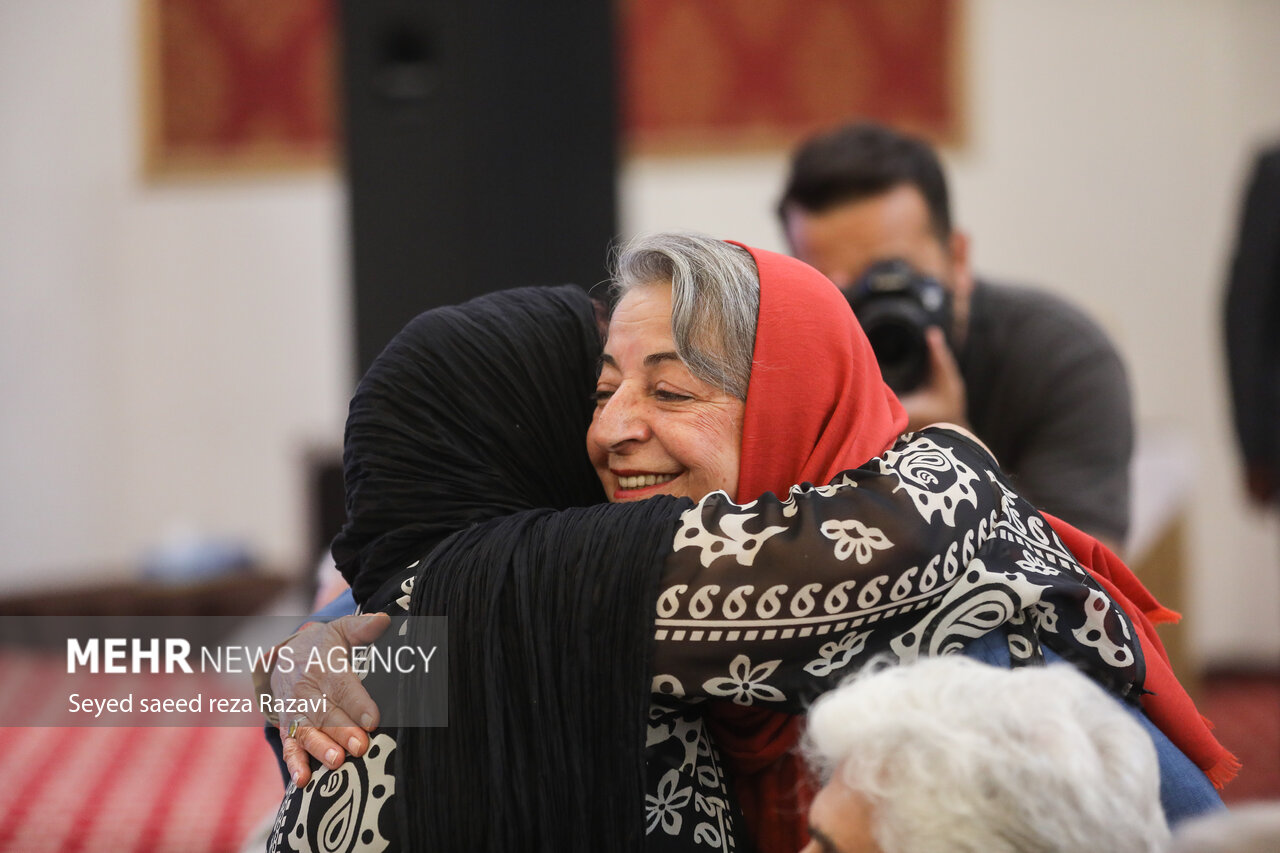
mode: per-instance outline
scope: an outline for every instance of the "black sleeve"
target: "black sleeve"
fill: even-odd
[[[722,493],[713,493],[682,515],[656,607],[655,694],[728,699],[743,705],[761,704],[776,710],[798,712],[864,650],[880,624],[935,605],[946,582],[953,580],[976,546],[974,532],[998,507],[991,490],[978,473],[991,467],[990,456],[950,431],[930,430],[922,437],[900,446],[906,455],[885,454],[890,466],[872,464],[842,473],[825,486],[797,485],[784,500],[770,493],[751,503],[738,506]],[[924,488],[909,487],[910,477],[918,478]]]
[[[1124,692],[1129,684],[1141,684],[1143,667],[1128,618],[1087,573],[1036,510],[1012,491],[986,451],[951,430],[929,429],[905,439],[863,467],[840,474],[824,487],[795,486],[785,501],[770,494],[741,507],[717,492],[683,514],[656,604],[654,693],[676,697],[729,700],[797,714],[814,698],[879,653],[899,661],[955,652],[995,630],[1004,631],[1016,666],[1041,659],[1042,641]]]

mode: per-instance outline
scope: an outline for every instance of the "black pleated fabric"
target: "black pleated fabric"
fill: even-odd
[[[404,836],[415,851],[589,853],[644,850],[644,748],[649,695],[648,670],[658,579],[680,512],[692,505],[685,499],[658,497],[646,501],[557,512],[533,511],[491,521],[453,536],[427,557],[415,583],[410,610],[416,615],[447,615],[449,622],[449,727],[401,729],[397,778]],[[412,675],[401,684],[402,715],[430,687]]]
[[[391,342],[360,381],[350,406],[344,445],[347,521],[332,545],[336,563],[361,605],[393,574],[455,531],[484,520],[532,508],[582,506],[604,501],[603,493],[586,457],[584,438],[594,404],[590,400],[600,348],[593,303],[580,288],[519,288],[483,296],[460,305],[428,311],[414,319]]]
[[[348,519],[332,550],[359,603],[397,595],[406,567],[419,559],[411,612],[449,617],[449,727],[437,729],[400,728],[395,766],[400,837],[413,849],[428,851],[618,851],[643,849],[645,721],[648,709],[648,670],[658,579],[680,513],[690,501],[665,497],[629,505],[608,505],[587,459],[585,440],[600,348],[594,305],[581,289],[566,287],[510,290],[420,315],[387,346],[358,386],[348,417],[344,458]],[[431,703],[434,695],[410,677],[399,684],[399,703]]]

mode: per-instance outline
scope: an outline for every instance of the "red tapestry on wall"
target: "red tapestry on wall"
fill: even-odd
[[[959,79],[961,11],[958,0],[624,0],[620,25],[624,127],[631,150],[651,152],[789,145],[811,131],[855,118],[872,118],[946,142],[957,142],[962,135]]]
[[[143,71],[147,133],[146,168],[152,174],[318,166],[331,162],[335,138],[334,33],[333,0],[142,0],[144,20]]]
[[[704,152],[791,145],[805,133],[857,117],[880,120],[944,143],[963,138],[960,69],[962,0],[621,0],[618,7],[623,140],[631,153]],[[139,0],[143,11],[143,67],[146,171],[153,175],[203,173],[322,166],[332,162],[337,136],[335,0]]]

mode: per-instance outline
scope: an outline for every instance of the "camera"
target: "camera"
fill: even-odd
[[[925,333],[930,326],[939,326],[949,337],[952,323],[951,295],[937,279],[919,272],[902,259],[889,259],[872,264],[847,293],[847,298],[871,344],[885,381],[895,393],[902,394],[918,388],[929,376],[930,355]]]

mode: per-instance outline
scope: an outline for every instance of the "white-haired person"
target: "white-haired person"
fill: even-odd
[[[1153,853],[1163,850],[1171,836],[1159,800],[1159,775],[1156,752],[1141,726],[1096,684],[1069,664],[1002,669],[959,656],[942,656],[900,666],[869,665],[862,673],[819,699],[809,712],[806,750],[810,763],[826,783],[808,812],[812,840],[803,853]]]
[[[1276,853],[1280,848],[1280,799],[1246,803],[1189,820],[1176,829],[1172,845],[1169,849],[1170,853]]]

